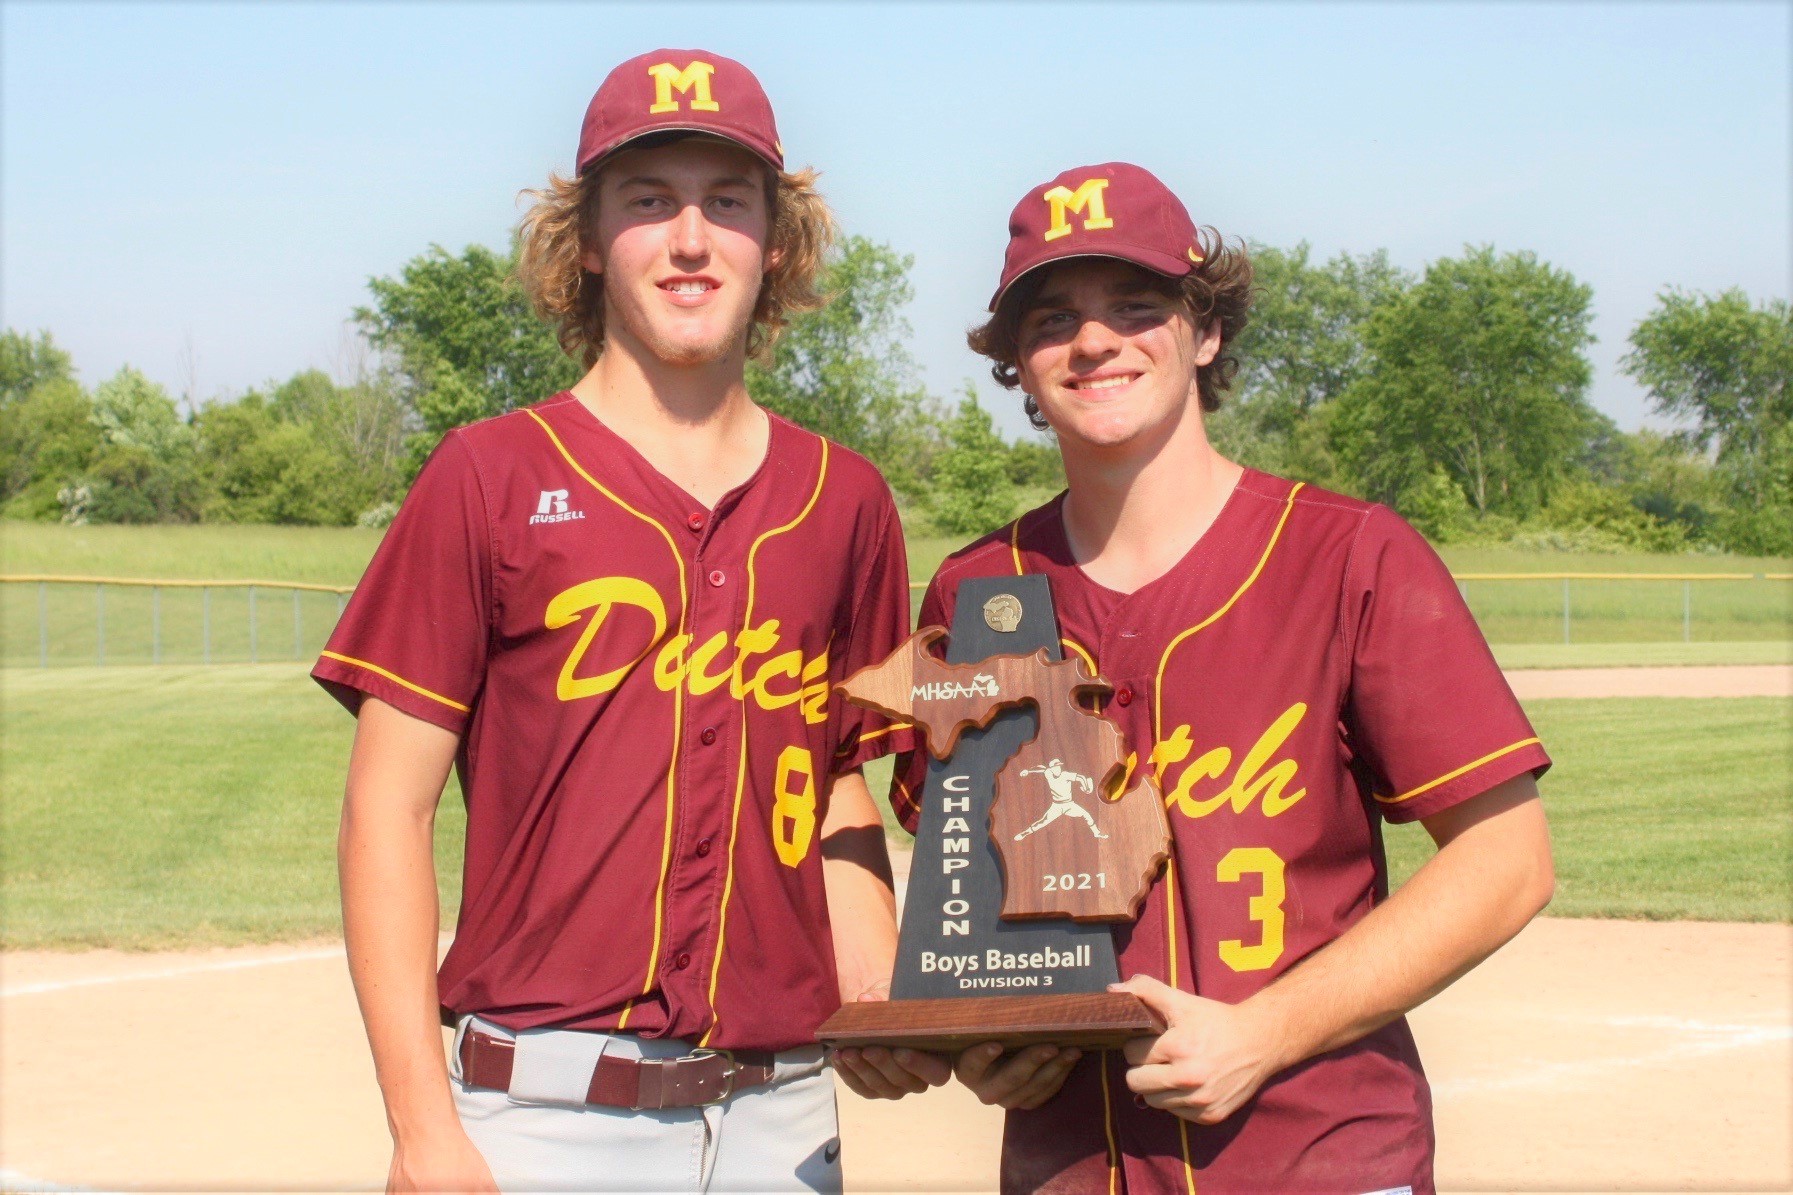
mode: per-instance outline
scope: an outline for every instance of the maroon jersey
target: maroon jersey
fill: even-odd
[[[1145,974],[1213,999],[1237,1004],[1340,935],[1388,894],[1379,822],[1424,818],[1526,771],[1540,774],[1550,763],[1444,566],[1419,535],[1389,510],[1247,469],[1213,526],[1177,566],[1130,596],[1103,588],[1073,563],[1056,500],[947,559],[929,587],[919,621],[944,624],[963,578],[1032,571],[1049,576],[1066,652],[1085,657],[1115,688],[1104,709],[1124,730],[1136,767],[1150,768],[1162,788],[1173,832],[1173,861],[1147,898],[1137,923],[1116,929],[1121,975]],[[1431,1190],[1432,1131],[1429,1093],[1406,1022],[1402,1020],[1273,1077],[1241,1112],[1211,1128],[1134,1104],[1119,1051],[1080,1062],[1062,1094],[1036,1111],[1008,1114],[1003,1166],[1005,1190],[1174,1192]],[[892,795],[913,826],[919,774],[914,761]]]
[[[839,1004],[817,837],[832,777],[908,740],[907,733],[832,696],[832,683],[892,651],[908,633],[907,573],[900,527],[886,484],[864,459],[774,416],[764,464],[709,511],[658,472],[566,392],[537,405],[451,432],[428,461],[365,574],[312,674],[353,711],[367,694],[462,736],[458,767],[468,814],[462,903],[454,942],[438,973],[440,1002],[451,1013],[478,1013],[515,1030],[546,1025],[671,1037],[720,1048],[781,1049],[812,1042],[814,1030]]]

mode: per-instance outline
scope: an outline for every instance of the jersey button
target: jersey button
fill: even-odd
[[[726,576],[723,570],[712,570],[708,575],[709,582],[712,586],[719,587],[723,585],[726,580]]]
[[[681,952],[676,957],[674,961],[674,966],[676,970],[683,970],[689,967],[691,961],[691,957],[689,953]]]
[[[705,745],[713,745],[717,738],[717,731],[713,728],[705,728],[700,735],[701,742]]]
[[[695,847],[695,854],[699,857],[705,857],[711,852],[711,840],[708,838],[704,838],[697,843]]]
[[[700,513],[692,513],[687,520],[688,527],[693,532],[701,532],[705,524],[705,517]]]
[[[1129,687],[1123,686],[1115,692],[1115,700],[1117,704],[1123,707],[1129,706],[1133,699],[1133,692]]]

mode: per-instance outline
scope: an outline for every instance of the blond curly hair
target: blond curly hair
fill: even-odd
[[[602,353],[605,342],[603,280],[581,264],[596,224],[601,164],[572,179],[551,173],[547,187],[523,191],[533,202],[519,225],[518,277],[539,315],[554,326],[562,350],[589,368]],[[827,300],[816,285],[826,254],[837,236],[836,220],[816,187],[817,171],[808,168],[794,173],[768,170],[768,194],[772,215],[767,268],[753,312],[747,347],[750,356],[764,357],[793,315],[820,308]]]

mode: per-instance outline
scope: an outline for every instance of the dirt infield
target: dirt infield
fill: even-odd
[[[1782,926],[1546,920],[1413,1017],[1437,1096],[1440,1182],[1452,1190],[1775,1189],[1793,1188],[1793,999],[1793,928]],[[8,956],[0,982],[0,1184],[9,1189],[365,1189],[383,1181],[388,1140],[339,944],[153,955],[30,953]],[[896,1105],[841,1100],[851,1191],[983,1191],[992,1189],[1000,1119],[956,1087]]]
[[[1504,673],[1520,700],[1556,698],[1659,697],[1793,697],[1793,666],[1774,664],[1671,667],[1632,667],[1516,670]]]

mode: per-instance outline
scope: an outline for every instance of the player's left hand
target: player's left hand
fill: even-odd
[[[1123,1049],[1130,1066],[1126,1076],[1128,1087],[1150,1105],[1202,1124],[1217,1124],[1239,1109],[1280,1066],[1276,1060],[1277,1037],[1273,1026],[1250,1005],[1231,1005],[1186,993],[1146,976],[1135,976],[1109,990],[1129,992],[1142,1000],[1165,1021],[1167,1028],[1159,1037],[1130,1040]]]

